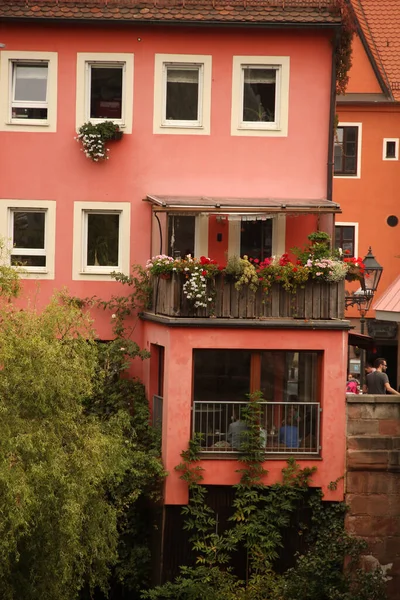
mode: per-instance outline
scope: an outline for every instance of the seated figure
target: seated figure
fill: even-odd
[[[240,450],[241,445],[243,442],[243,432],[248,428],[245,422],[239,419],[232,422],[229,426],[227,437],[227,441],[231,444],[232,448],[237,449],[235,450]]]
[[[279,442],[284,445],[290,448],[299,448],[299,434],[298,427],[293,425],[281,425],[279,432]]]

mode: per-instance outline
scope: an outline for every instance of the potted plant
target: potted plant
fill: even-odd
[[[329,245],[331,240],[331,238],[329,234],[323,231],[316,231],[311,233],[307,236],[312,245],[313,244],[324,244]]]
[[[85,156],[95,162],[98,162],[104,160],[108,160],[108,154],[109,150],[106,146],[106,143],[113,140],[119,140],[122,138],[123,134],[118,124],[116,124],[112,121],[104,121],[93,125],[90,121],[85,123],[79,128],[77,137],[75,137],[76,141],[82,144],[82,150],[85,154]]]

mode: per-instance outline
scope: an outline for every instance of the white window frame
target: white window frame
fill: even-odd
[[[354,256],[358,258],[358,247],[359,227],[359,223],[357,222],[339,222],[335,221],[334,226],[354,227]]]
[[[133,121],[133,84],[134,62],[134,55],[129,53],[77,53],[77,60],[76,116],[76,130],[84,123],[90,121],[94,124],[110,120],[119,125],[122,130],[126,133],[132,133]],[[120,119],[98,119],[90,118],[91,71],[91,66],[106,67],[122,67],[122,107]]]
[[[207,55],[155,54],[155,61],[154,109],[153,116],[153,133],[172,134],[205,135],[210,135],[211,99],[211,89],[212,57]],[[198,121],[188,121],[166,120],[166,97],[167,75],[168,67],[183,68],[194,68],[199,70],[199,78]]]
[[[72,280],[96,280],[100,281],[109,280],[113,280],[111,272],[121,272],[128,275],[130,266],[130,233],[131,225],[130,221],[131,207],[130,202],[74,202],[74,236],[73,253],[73,267]],[[115,266],[97,266],[87,265],[86,257],[87,249],[87,214],[91,212],[95,213],[114,214],[119,213],[119,239],[118,254],[119,264]]]
[[[398,161],[399,159],[399,138],[384,138],[383,141],[383,148],[382,159],[385,161]],[[387,143],[389,142],[394,142],[395,144],[395,156],[393,157],[388,157],[387,154]]]
[[[290,57],[286,56],[233,56],[232,90],[231,125],[231,136],[247,136],[288,137],[289,98]],[[244,69],[252,66],[262,68],[276,70],[275,122],[257,122],[243,121],[244,75]]]
[[[0,236],[8,241],[8,248],[11,256],[14,252],[12,241],[13,233],[12,228],[13,218],[12,216],[14,211],[39,212],[45,212],[45,241],[43,250],[35,249],[15,249],[15,254],[22,255],[46,255],[46,267],[41,267],[27,266],[15,267],[20,273],[21,278],[26,279],[48,279],[53,280],[55,277],[55,243],[56,221],[56,201],[45,201],[6,199],[8,200],[0,200]]]
[[[337,126],[340,127],[358,127],[357,156],[357,165],[356,174],[342,175],[337,175],[333,174],[334,179],[356,180],[361,178],[361,162],[362,140],[362,122],[339,122]]]
[[[0,54],[0,131],[6,130],[28,132],[32,131],[41,132],[55,132],[57,125],[57,72],[58,56],[56,52],[49,52],[7,51],[2,50]],[[14,65],[19,63],[36,65],[35,64],[47,63],[48,67],[47,88],[47,101],[42,106],[47,108],[47,119],[29,119],[12,117],[13,94],[14,88]],[[26,101],[17,103],[22,106],[33,107],[39,103]]]

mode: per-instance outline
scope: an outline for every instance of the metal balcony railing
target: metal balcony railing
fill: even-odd
[[[320,404],[316,402],[300,402],[296,403],[282,402],[271,402],[261,401],[260,406],[260,446],[269,455],[287,454],[310,455],[318,456],[320,452]],[[248,406],[248,402],[212,402],[194,401],[193,406],[193,423],[192,427],[193,435],[200,434],[200,450],[202,454],[213,455],[237,455],[241,450],[241,446],[246,439],[247,433],[247,427],[245,421],[240,418],[244,407]]]

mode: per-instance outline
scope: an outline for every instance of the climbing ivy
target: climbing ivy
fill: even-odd
[[[311,478],[316,469],[302,468],[291,457],[282,472],[282,482],[267,487],[264,483],[267,472],[264,467],[265,457],[260,442],[261,393],[250,394],[248,406],[243,415],[247,428],[244,434],[240,457],[240,482],[234,487],[235,495],[230,525],[225,531],[216,534],[216,515],[207,503],[207,490],[203,483],[203,469],[199,463],[199,438],[190,441],[188,449],[182,453],[182,462],[176,467],[189,489],[189,504],[182,509],[185,516],[185,528],[190,534],[190,541],[195,561],[194,566],[182,566],[180,574],[174,581],[143,592],[142,599],[154,600],[379,600],[386,598],[383,577],[380,571],[366,573],[359,568],[359,560],[366,543],[347,534],[344,527],[345,503],[324,503],[321,491],[310,488]],[[296,523],[298,535],[305,538],[304,551],[296,555],[294,566],[281,574],[276,568],[284,533],[293,522],[295,511],[299,506],[307,507],[312,516],[309,523]],[[231,561],[233,554],[243,550],[246,563],[246,577],[242,581],[232,572]]]

